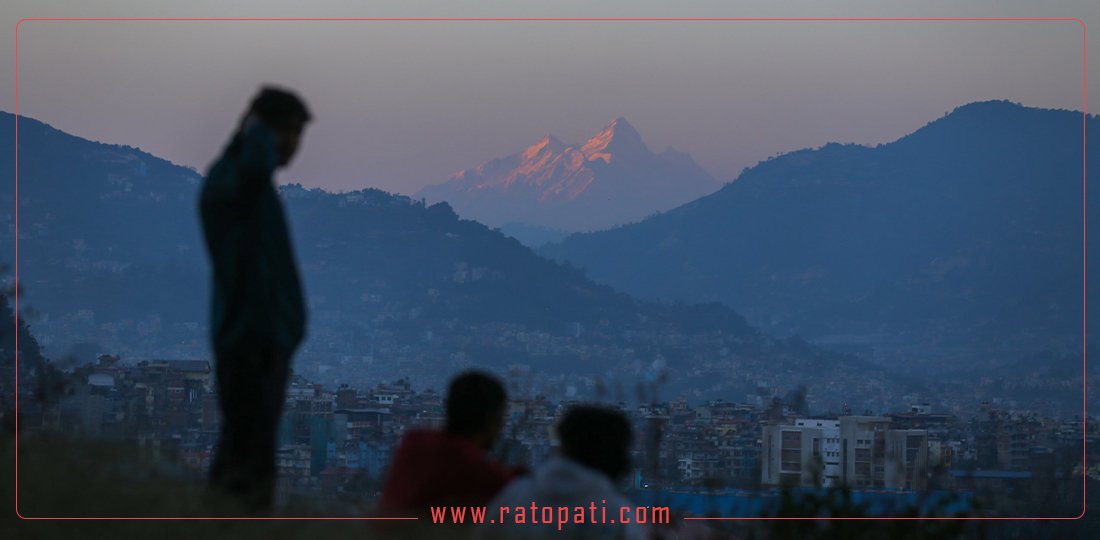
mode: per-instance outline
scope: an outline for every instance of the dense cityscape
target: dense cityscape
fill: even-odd
[[[573,399],[548,397],[537,392],[529,372],[517,367],[505,374],[511,394],[507,409],[505,434],[495,453],[507,463],[538,463],[555,450],[554,421],[571,402],[601,400],[627,413],[635,429],[634,472],[623,488],[641,498],[708,495],[712,509],[722,509],[714,500],[730,502],[729,511],[740,512],[735,503],[747,493],[765,496],[776,488],[845,486],[889,502],[913,493],[944,490],[970,497],[991,493],[1020,503],[1033,494],[1037,483],[1080,476],[1085,433],[1096,443],[1096,420],[1048,418],[1030,411],[1007,409],[987,402],[963,415],[941,411],[930,405],[899,402],[887,412],[841,410],[827,415],[808,410],[804,395],[797,392],[752,404],[720,400],[696,402],[684,398],[629,404],[592,385],[575,390]],[[146,459],[172,467],[180,476],[201,478],[210,463],[220,421],[210,362],[203,360],[149,360],[123,364],[117,356],[101,355],[97,361],[66,373],[64,396],[52,403],[36,401],[36,385],[25,381],[20,419],[23,433],[64,433],[111,440],[136,447]],[[279,437],[279,495],[283,503],[297,499],[365,504],[375,501],[400,434],[411,427],[441,427],[444,417],[441,392],[419,388],[408,378],[362,387],[329,387],[295,374],[291,382]],[[702,497],[683,503],[685,511],[706,512]],[[1011,509],[985,507],[993,515],[1011,515]]]

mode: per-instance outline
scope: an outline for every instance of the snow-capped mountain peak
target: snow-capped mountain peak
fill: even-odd
[[[458,172],[446,182],[422,189],[417,195],[433,202],[448,201],[460,215],[494,225],[525,223],[569,231],[590,230],[632,221],[708,194],[719,187],[718,182],[705,171],[686,153],[671,151],[656,155],[645,145],[639,133],[625,118],[618,117],[580,146],[566,144],[549,134],[518,153],[485,162],[473,168]]]
[[[602,160],[606,163],[610,163],[613,158],[627,159],[629,157],[648,156],[652,154],[642,140],[641,136],[631,124],[623,117],[618,117],[597,134],[588,140],[580,149],[589,161],[596,160]]]

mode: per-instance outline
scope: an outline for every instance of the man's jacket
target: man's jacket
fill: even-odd
[[[232,354],[264,347],[274,347],[289,355],[303,339],[306,316],[301,286],[282,206],[271,178],[278,163],[274,132],[262,122],[256,122],[234,137],[207,173],[201,192],[200,207],[203,230],[213,268],[213,295],[211,307],[211,335],[215,354]]]

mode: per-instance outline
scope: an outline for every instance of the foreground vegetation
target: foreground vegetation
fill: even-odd
[[[355,519],[372,515],[369,507],[349,505],[334,507],[298,501],[277,511],[267,520],[232,519],[245,513],[230,500],[206,492],[200,478],[143,460],[133,448],[113,442],[38,435],[20,439],[19,466],[19,510],[25,518],[117,517],[169,517],[173,520],[25,520],[15,516],[15,440],[9,433],[0,438],[0,504],[5,510],[0,522],[0,538],[51,539],[82,537],[107,537],[117,540],[221,539],[348,538],[366,539],[399,537],[419,539],[464,537],[472,530],[412,523],[381,523]],[[840,539],[1061,538],[1088,538],[1099,529],[1100,519],[1093,514],[1080,520],[1055,522],[895,521],[822,521],[818,520],[731,522],[681,522],[676,525],[677,531],[665,530],[664,538],[690,538],[787,539]],[[776,517],[805,516],[866,517],[866,510],[840,490],[822,496],[787,496]],[[326,521],[285,519],[302,516],[344,518]],[[213,516],[230,519],[206,520],[187,519]],[[1090,488],[1100,488],[1100,482],[1090,479]]]

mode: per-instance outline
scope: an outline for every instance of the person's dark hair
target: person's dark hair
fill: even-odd
[[[304,123],[310,121],[312,117],[303,100],[291,91],[273,86],[264,86],[253,99],[248,110],[265,122],[274,125],[289,119],[297,119]]]
[[[604,473],[612,479],[617,480],[627,473],[630,464],[629,449],[632,438],[630,423],[622,413],[616,410],[598,406],[584,405],[573,407],[568,410],[560,422],[557,429],[564,455],[581,464]]]
[[[488,424],[498,414],[503,410],[506,399],[505,388],[498,379],[487,373],[479,371],[466,371],[456,377],[451,381],[446,399],[447,431],[457,435],[473,435]]]

